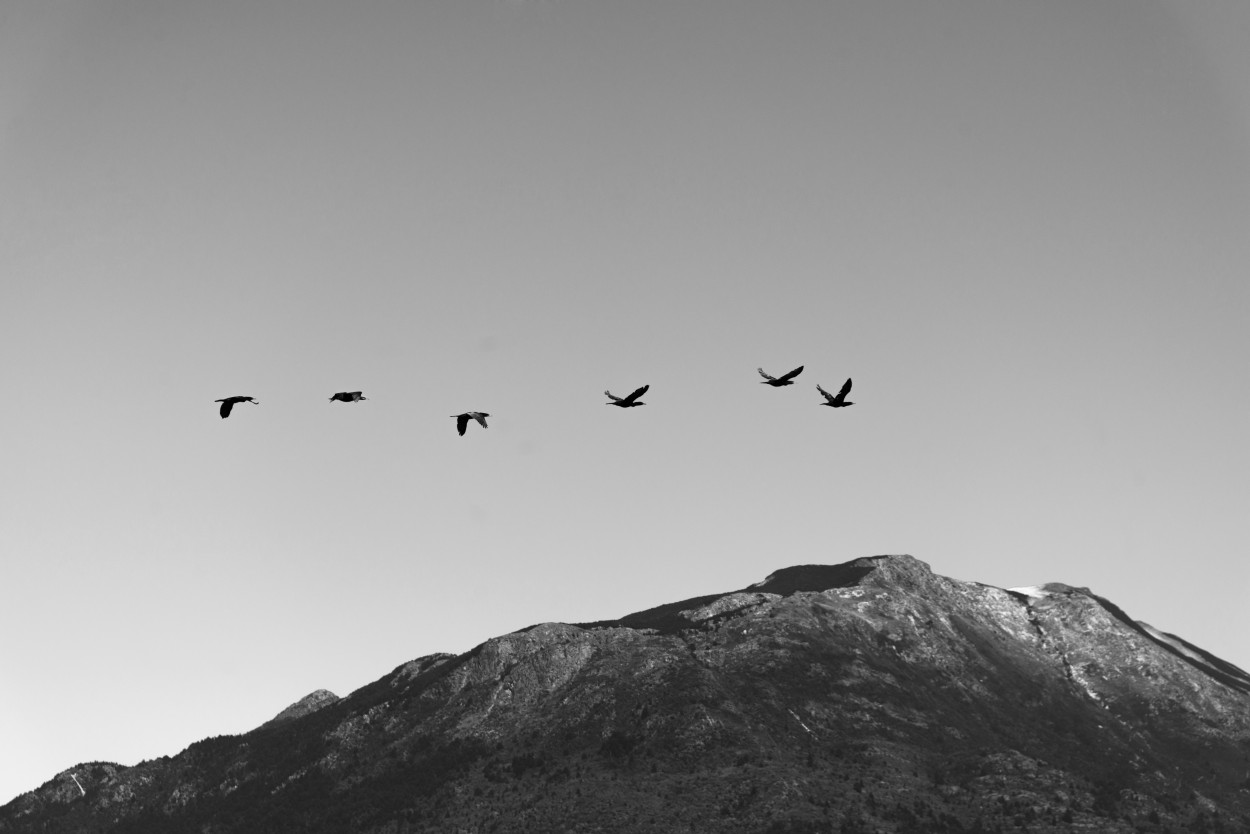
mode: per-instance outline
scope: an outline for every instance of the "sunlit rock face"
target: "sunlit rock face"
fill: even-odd
[[[325,689],[319,689],[299,700],[282,711],[270,721],[267,725],[302,717],[335,702],[339,699],[337,695]]]
[[[463,655],[432,655],[409,662],[342,700],[319,690],[249,734],[201,741],[176,756],[128,768],[98,763],[74,767],[0,810],[0,832],[313,832],[572,831],[576,832],[1071,831],[1250,831],[1250,677],[1230,663],[1128,616],[1087,589],[1055,584],[1008,590],[941,577],[910,556],[881,556],[841,564],[788,567],[745,589],[668,604],[614,620],[577,625],[546,623],[493,639]]]

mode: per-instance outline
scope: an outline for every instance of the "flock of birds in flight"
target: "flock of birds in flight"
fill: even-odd
[[[611,401],[605,404],[624,408],[647,405],[639,399],[649,391],[649,385],[643,385],[625,397],[619,397],[608,391],[604,392]],[[830,393],[817,384],[816,388],[826,401],[822,405],[838,408],[855,404],[846,399],[853,383],[849,377],[836,395]],[[491,414],[477,411],[469,411],[453,416],[459,436],[464,436],[470,420],[478,422],[483,428],[487,428],[486,418]],[[795,377],[803,371],[804,365],[778,377],[771,376],[761,368],[756,369],[764,379],[762,383],[776,388],[791,385]],[[214,401],[221,404],[219,411],[221,418],[227,418],[236,404],[244,402],[259,404],[253,396],[232,396]],[[360,391],[350,392],[339,392],[328,398],[332,402],[359,402],[367,399]]]

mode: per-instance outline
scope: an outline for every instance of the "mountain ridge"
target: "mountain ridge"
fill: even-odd
[[[128,767],[107,763],[81,764],[0,808],[0,832],[99,830],[120,832],[253,830],[398,832],[447,830],[514,831],[970,831],[1026,825],[1033,831],[1250,830],[1250,675],[1206,651],[1135,620],[1090,590],[1056,583],[1012,590],[942,577],[911,556],[871,556],[840,564],[785,567],[742,589],[696,597],[589,624],[539,623],[486,641],[461,655],[434,654],[411,660],[342,699],[319,689],[248,734],[202,740],[176,756]]]

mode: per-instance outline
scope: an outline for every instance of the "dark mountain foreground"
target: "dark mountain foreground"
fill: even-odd
[[[910,556],[882,556],[836,565],[785,568],[750,588],[670,604],[615,620],[577,625],[547,623],[493,639],[460,656],[432,655],[409,662],[343,699],[319,690],[249,734],[200,740],[176,756],[130,766],[82,763],[0,809],[0,832],[131,832],[216,834],[220,832],[734,832],[1250,832],[1250,675],[1196,647],[1132,619],[1087,589],[1056,584],[1012,591],[944,578]]]

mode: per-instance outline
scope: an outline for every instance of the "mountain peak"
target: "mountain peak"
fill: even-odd
[[[749,586],[746,590],[785,595],[798,592],[818,592],[837,587],[846,587],[854,584],[873,569],[865,564],[868,560],[861,559],[836,565],[802,565],[783,568],[772,572],[764,579]]]
[[[339,696],[326,689],[318,689],[284,709],[263,726],[267,726],[305,716],[339,700]]]
[[[835,565],[799,565],[774,571],[756,584],[747,586],[746,590],[786,596],[812,590],[816,593],[835,588],[852,588],[867,580],[876,585],[896,585],[908,588],[927,585],[934,580],[934,573],[925,562],[907,554],[868,556]]]

